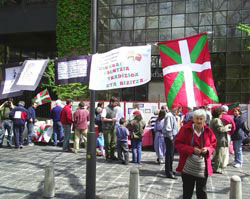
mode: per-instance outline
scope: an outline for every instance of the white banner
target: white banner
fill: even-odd
[[[145,84],[151,80],[151,45],[145,46],[123,47],[112,50],[106,53],[93,55],[92,58],[90,77],[89,89],[96,90],[107,90],[121,88],[129,87],[133,87]]]
[[[43,60],[26,60],[23,64],[21,73],[18,74],[17,80],[15,83],[16,87],[21,89],[24,90],[35,90],[40,82],[41,79],[44,71],[46,68],[49,60],[45,59]]]

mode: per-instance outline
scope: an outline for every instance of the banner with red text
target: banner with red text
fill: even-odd
[[[110,51],[106,53],[92,55],[92,59],[90,77],[89,89],[96,90],[107,90],[121,88],[129,87],[133,87],[145,84],[151,80],[151,45],[146,46],[126,47],[121,47]]]

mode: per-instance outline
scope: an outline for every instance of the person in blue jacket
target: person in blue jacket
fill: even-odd
[[[20,148],[21,150],[23,147],[23,134],[25,126],[25,124],[28,118],[28,112],[26,108],[23,106],[25,106],[25,102],[23,101],[19,101],[18,106],[13,109],[10,113],[9,115],[11,120],[13,121],[13,128],[15,139],[15,148],[18,149]]]

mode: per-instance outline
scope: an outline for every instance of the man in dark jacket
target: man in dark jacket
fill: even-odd
[[[34,131],[34,124],[36,121],[36,114],[35,110],[37,106],[37,103],[36,102],[32,102],[31,106],[28,109],[28,114],[27,127],[28,131],[27,140],[27,145],[29,146],[33,146],[34,144],[32,142],[32,134]]]
[[[13,128],[15,139],[15,148],[18,149],[20,148],[21,150],[23,147],[23,132],[25,127],[25,123],[28,117],[28,112],[26,108],[24,108],[25,102],[23,101],[19,101],[18,106],[13,109],[10,113],[9,115],[11,120],[13,121]]]

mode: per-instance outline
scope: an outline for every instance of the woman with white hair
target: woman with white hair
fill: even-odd
[[[183,199],[191,199],[192,197],[195,184],[196,184],[196,194],[198,199],[207,199],[206,185],[208,176],[211,176],[213,172],[211,161],[211,156],[213,152],[216,145],[216,139],[214,134],[210,128],[205,124],[206,118],[206,111],[199,109],[193,112],[193,123],[190,122],[183,126],[181,128],[175,139],[174,143],[177,150],[180,156],[178,166],[176,170],[181,173],[183,184]]]

